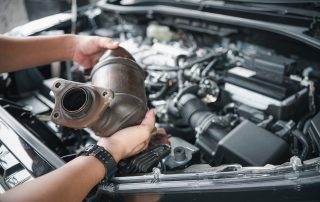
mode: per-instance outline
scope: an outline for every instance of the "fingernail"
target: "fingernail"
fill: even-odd
[[[157,112],[155,108],[153,108],[152,111],[155,116]]]

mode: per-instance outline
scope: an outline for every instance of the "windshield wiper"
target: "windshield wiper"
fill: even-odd
[[[185,6],[189,6],[203,10],[203,8],[208,7],[223,9],[227,9],[247,11],[258,13],[285,15],[289,16],[313,18],[320,15],[319,11],[307,9],[288,6],[287,4],[293,4],[297,7],[297,4],[306,4],[315,3],[315,5],[320,5],[320,0],[122,0],[121,3],[123,5],[158,5],[158,4],[162,5]]]
[[[226,2],[230,2],[247,3],[251,3],[268,4],[295,4],[316,3],[320,3],[320,1],[318,0],[225,0]]]
[[[312,17],[312,18],[320,16],[320,12],[312,10],[310,10],[299,8],[285,6],[275,5],[271,5],[255,4],[251,4],[249,5],[262,8],[267,8],[275,10],[273,11],[278,11],[278,13],[281,13],[285,15],[292,15],[301,16]]]
[[[254,12],[259,13],[265,13],[284,15],[289,16],[314,18],[315,17],[320,16],[320,12],[312,10],[306,9],[280,5],[279,4],[275,5],[273,5],[270,3],[266,4],[261,2],[272,2],[274,1],[254,0],[227,0],[223,1],[202,1],[199,7],[199,10],[203,10],[203,8],[213,7],[217,8],[238,10]],[[293,0],[279,0],[281,1],[277,1],[277,3],[282,2],[288,1],[288,2]],[[304,3],[309,2],[308,0],[304,0]],[[298,0],[294,0],[296,4]],[[320,4],[320,1],[316,1],[319,2]]]

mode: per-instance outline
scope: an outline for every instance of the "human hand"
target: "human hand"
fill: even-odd
[[[151,135],[155,127],[155,109],[149,110],[146,114],[144,119],[140,125],[129,127],[121,130],[117,132],[110,137],[105,137],[100,139],[97,144],[104,147],[114,158],[118,163],[122,159],[129,157],[138,153],[146,149],[148,145],[151,138]]]
[[[102,55],[103,55],[106,50],[110,49],[114,49],[118,47],[120,43],[114,41],[110,38],[94,36],[78,36],[77,34],[74,38],[73,44],[73,51],[72,60],[78,63],[87,69],[92,68],[97,62]]]

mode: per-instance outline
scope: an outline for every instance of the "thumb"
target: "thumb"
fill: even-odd
[[[119,42],[114,41],[110,38],[105,38],[101,37],[99,41],[99,44],[100,48],[109,49],[114,49],[118,47],[119,46]]]
[[[149,110],[146,114],[144,119],[140,125],[145,126],[148,128],[149,132],[152,132],[155,126],[155,116],[156,112],[155,109],[150,109],[152,110]]]

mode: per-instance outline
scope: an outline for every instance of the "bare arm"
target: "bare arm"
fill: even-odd
[[[70,162],[61,168],[41,177],[35,179],[30,182],[21,185],[7,192],[0,196],[0,201],[7,202],[30,202],[43,201],[52,202],[61,201],[59,202],[82,201],[89,192],[105,175],[105,169],[102,163],[94,157],[90,156],[81,156]],[[116,161],[135,154],[146,148],[151,137],[151,133],[154,127],[155,121],[155,112],[152,110],[147,113],[145,118],[140,125],[121,130],[109,138],[101,138],[98,143],[99,145],[104,147],[112,154]]]
[[[34,201],[34,202],[41,201],[59,201],[63,202],[72,201],[82,201],[88,193],[92,187],[100,181],[103,177],[105,170],[104,166],[94,157],[90,156],[82,156],[84,157],[79,157],[72,161],[67,164],[61,168],[54,171],[48,174],[38,178],[28,183],[23,184],[7,192],[0,196],[1,201],[5,202]]]
[[[0,72],[9,72],[50,63],[56,61],[74,60],[76,62],[88,68],[93,66],[104,52],[106,50],[118,47],[118,43],[112,41],[112,39],[93,36],[62,35],[61,35],[57,36],[47,36],[25,37],[21,38],[0,36]]]

